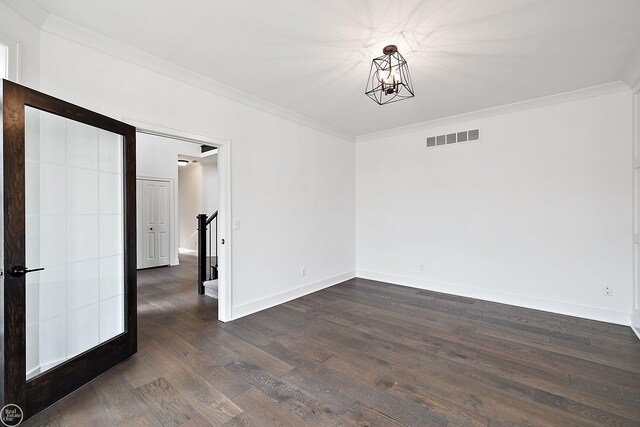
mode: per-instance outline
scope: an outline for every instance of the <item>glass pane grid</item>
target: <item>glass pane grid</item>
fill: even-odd
[[[28,267],[45,267],[43,272],[27,274],[27,380],[124,332],[123,187],[123,142],[121,136],[35,109],[26,107],[25,183],[26,209],[26,258]]]

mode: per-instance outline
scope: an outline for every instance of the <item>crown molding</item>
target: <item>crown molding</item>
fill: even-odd
[[[429,129],[436,127],[513,112],[618,92],[640,87],[640,54],[633,58],[622,81],[616,81],[586,88],[475,111],[361,135],[354,135],[327,124],[303,115],[226,85],[177,65],[73,23],[48,12],[32,1],[16,0],[0,0],[33,24],[48,33],[101,52],[173,79],[256,109],[350,142],[360,142]]]
[[[39,28],[41,28],[49,16],[48,12],[32,1],[16,0],[1,0],[12,9],[34,25]]]
[[[355,141],[355,136],[321,122],[231,87],[140,50],[63,19],[50,13],[42,26],[42,30],[48,33],[98,51],[198,88],[228,99],[307,127],[317,130],[352,143]]]
[[[622,81],[616,81],[608,83],[568,92],[542,97],[475,111],[458,115],[441,118],[409,125],[371,133],[361,135],[356,138],[357,143],[414,132],[422,131],[438,127],[446,126],[462,122],[486,118],[509,113],[580,100],[624,91],[629,91],[630,87]]]

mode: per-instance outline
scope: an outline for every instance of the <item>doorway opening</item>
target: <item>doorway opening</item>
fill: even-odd
[[[230,233],[230,140],[187,132],[143,122],[124,119],[137,128],[137,174],[139,195],[137,208],[138,214],[138,269],[160,266],[167,269],[153,269],[153,276],[158,280],[162,280],[164,270],[169,278],[173,273],[182,276],[188,271],[189,283],[193,283],[193,292],[203,298],[218,297],[218,320],[231,321],[231,300],[230,247],[227,237]],[[147,199],[143,199],[145,185],[149,186]],[[206,228],[201,226],[200,221],[205,218]],[[168,210],[168,214],[162,215],[164,209]],[[160,190],[161,186],[166,186],[167,190]],[[153,197],[154,191],[158,193],[158,197]],[[198,231],[202,227],[206,232]],[[204,263],[199,261],[199,254]],[[180,269],[173,268],[180,265]]]
[[[202,145],[202,156],[196,157],[183,154],[178,155],[178,229],[179,257],[180,261],[188,257],[197,257],[196,273],[198,277],[198,293],[217,299],[218,295],[218,273],[219,269],[216,243],[219,235],[218,218],[220,204],[219,195],[218,150],[214,146]]]

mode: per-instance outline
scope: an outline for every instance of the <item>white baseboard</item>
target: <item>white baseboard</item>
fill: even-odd
[[[216,278],[215,280],[205,281],[203,285],[204,285],[204,289],[205,295],[213,298],[218,299],[218,281]]]
[[[323,289],[354,278],[355,272],[351,271],[345,273],[312,283],[278,294],[233,307],[232,312],[232,320],[234,320],[278,305]]]
[[[640,310],[634,310],[631,315],[631,327],[633,331],[640,340]]]
[[[193,249],[183,248],[179,248],[178,251],[179,254],[183,254],[196,256],[198,255],[198,251]]]
[[[183,248],[179,248],[178,253],[192,256],[196,256],[198,255],[198,251],[193,249]]]
[[[358,270],[355,277],[390,283],[398,285],[445,293],[533,309],[594,320],[607,322],[627,326],[631,326],[631,313],[603,308],[588,306],[521,295],[488,290],[461,285],[419,279]]]

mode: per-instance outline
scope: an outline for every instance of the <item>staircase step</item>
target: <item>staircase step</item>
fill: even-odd
[[[206,281],[203,283],[205,290],[205,295],[216,299],[218,298],[218,280],[216,279],[217,280],[212,280]]]

